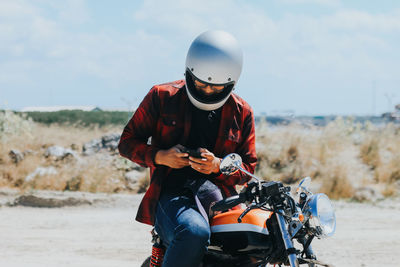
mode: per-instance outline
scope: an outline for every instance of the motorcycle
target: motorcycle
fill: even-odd
[[[336,229],[336,219],[334,209],[330,200],[324,193],[314,194],[308,189],[312,179],[308,177],[301,180],[296,191],[297,200],[292,196],[290,187],[275,181],[262,181],[258,178],[241,167],[242,161],[240,155],[233,153],[228,155],[221,161],[220,169],[223,174],[230,175],[237,171],[241,171],[254,178],[244,186],[240,193],[215,203],[211,208],[216,213],[210,221],[211,233],[210,244],[203,260],[201,267],[233,266],[249,267],[274,266],[288,265],[294,267],[305,265],[310,267],[321,266],[332,266],[317,260],[312,248],[311,243],[315,237],[320,239],[332,236]],[[153,228],[153,249],[152,256],[146,259],[141,267],[156,266],[162,266],[162,241]],[[233,208],[239,205],[245,204],[245,208]]]

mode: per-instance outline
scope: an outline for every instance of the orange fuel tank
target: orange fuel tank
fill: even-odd
[[[254,209],[249,212],[242,218],[242,223],[237,222],[239,217],[244,211],[244,209],[236,209],[215,215],[210,222],[211,230],[211,245],[218,246],[224,250],[233,251],[256,249],[265,248],[270,246],[269,239],[269,234],[266,222],[271,216],[274,213],[258,209]]]

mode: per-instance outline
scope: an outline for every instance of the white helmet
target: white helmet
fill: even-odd
[[[186,67],[185,76],[187,93],[192,104],[202,110],[208,111],[218,109],[226,102],[239,78],[242,68],[242,51],[236,39],[229,33],[222,31],[208,31],[199,35],[192,43],[189,49],[186,59]],[[198,80],[203,83],[211,85],[224,85],[225,87],[223,91],[219,93],[215,93],[211,95],[205,95],[195,89],[194,80]]]

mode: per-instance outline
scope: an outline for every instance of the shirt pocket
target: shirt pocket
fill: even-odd
[[[230,129],[228,133],[227,139],[232,142],[235,143],[239,143],[240,141],[241,131],[238,129]]]
[[[177,123],[177,118],[174,116],[168,115],[170,116],[162,116],[161,121],[162,122],[162,126],[169,127],[173,127],[177,126],[178,122]]]
[[[161,116],[160,125],[159,135],[161,142],[161,146],[165,148],[169,148],[177,144],[178,144],[180,138],[183,133],[183,128],[182,123],[178,118],[177,116],[171,115],[163,115]]]

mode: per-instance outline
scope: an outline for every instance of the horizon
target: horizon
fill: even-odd
[[[0,108],[0,111],[9,111],[22,113],[35,112],[47,112],[70,111],[80,111],[89,112],[94,111],[117,112],[135,112],[136,108],[131,109],[127,108],[111,107],[102,107],[97,105],[77,106],[67,106],[61,105],[59,106],[30,106],[24,107],[20,109],[4,109]],[[371,115],[373,114],[297,114],[293,112],[287,111],[280,112],[274,111],[268,113],[266,112],[262,112],[258,114],[254,114],[255,117],[268,117],[287,118],[316,117],[322,117],[326,118],[333,117],[368,117],[379,118],[388,113],[395,114],[399,114],[400,111],[394,107],[392,111],[386,112],[379,114]]]
[[[243,71],[234,91],[253,107],[255,114],[293,113],[307,116],[328,115],[378,116],[386,112],[393,112],[395,105],[400,103],[400,46],[400,2],[393,0],[374,1],[350,0],[279,0],[246,2],[233,0],[203,1],[201,7],[193,1],[170,0],[166,1],[147,0],[133,1],[122,0],[117,2],[80,0],[52,1],[2,0],[0,6],[0,109],[20,110],[29,106],[94,106],[117,109],[132,109],[138,105],[153,85],[183,79],[186,53],[193,39],[201,33],[210,29],[221,29],[229,32],[237,38],[243,50],[244,62]],[[224,15],[221,19],[221,9]]]

